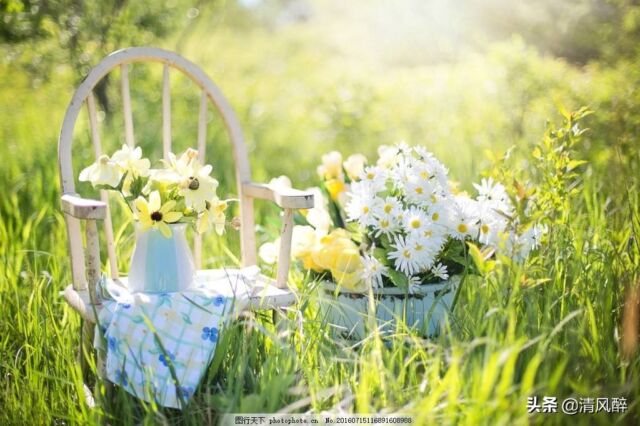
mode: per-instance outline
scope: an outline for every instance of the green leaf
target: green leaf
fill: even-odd
[[[402,273],[398,271],[392,269],[388,271],[388,275],[391,280],[395,286],[404,290],[408,290],[408,278]]]
[[[568,172],[583,164],[587,163],[587,161],[583,160],[571,160],[566,167],[566,171]]]
[[[467,246],[469,247],[469,252],[479,273],[482,275],[492,270],[495,266],[495,262],[487,262],[492,252],[491,250],[486,250],[482,251],[478,246],[470,242],[467,242]]]

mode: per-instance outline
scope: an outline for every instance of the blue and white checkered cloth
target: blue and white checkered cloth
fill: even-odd
[[[96,334],[96,348],[106,350],[106,375],[110,381],[119,385],[135,396],[150,402],[154,400],[161,406],[176,408],[183,408],[195,391],[207,369],[215,351],[217,341],[226,320],[245,307],[251,294],[251,287],[260,272],[256,266],[251,268],[199,271],[193,286],[183,292],[169,293],[130,293],[121,286],[106,280],[104,288],[111,298],[103,301],[104,307],[99,314],[99,326],[104,335]]]

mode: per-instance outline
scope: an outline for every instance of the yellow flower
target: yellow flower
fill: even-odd
[[[350,290],[362,291],[366,288],[362,276],[364,268],[357,245],[350,239],[347,231],[343,229],[337,229],[320,239],[319,248],[312,253],[311,258],[314,264],[320,267],[324,270],[329,270],[338,284]]]
[[[218,235],[222,235],[225,230],[226,219],[225,212],[228,206],[227,202],[215,198],[210,202],[206,202],[206,208],[198,219],[197,226],[197,232],[202,233],[207,232],[212,225]]]
[[[325,185],[330,195],[333,200],[337,200],[340,194],[344,192],[346,189],[345,183],[341,180],[337,179],[330,179],[325,182]]]
[[[134,203],[137,210],[136,216],[141,226],[142,232],[151,228],[157,229],[168,239],[171,235],[171,230],[167,224],[176,222],[182,218],[182,212],[172,211],[176,204],[175,200],[170,200],[161,206],[161,199],[158,191],[154,191],[150,193],[148,203],[145,198],[141,196],[136,199]]]
[[[313,255],[314,251],[317,249],[318,237],[317,231],[310,226],[303,226],[297,225],[293,227],[292,236],[292,245],[291,252],[292,258],[301,260],[305,269],[311,269],[317,272],[322,272],[325,268],[322,267],[314,262]]]

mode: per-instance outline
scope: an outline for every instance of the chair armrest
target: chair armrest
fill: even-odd
[[[62,211],[67,214],[78,219],[93,220],[105,220],[106,215],[107,204],[101,201],[88,199],[83,198],[76,194],[64,194],[61,198]]]
[[[252,182],[247,182],[242,185],[243,194],[250,197],[272,201],[276,203],[279,207],[287,209],[306,209],[313,208],[314,204],[314,198],[312,193],[289,188],[276,187],[266,184],[260,184]]]

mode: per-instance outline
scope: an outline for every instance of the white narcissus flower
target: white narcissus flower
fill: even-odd
[[[333,179],[343,179],[342,164],[342,155],[337,151],[331,151],[321,157],[322,164],[317,168],[318,175],[324,180]]]
[[[111,158],[121,169],[125,176],[122,188],[123,195],[130,196],[131,194],[131,186],[135,178],[140,177],[147,177],[150,173],[150,161],[146,158],[142,158],[142,152],[140,146],[132,149],[127,145],[123,144],[122,148],[114,153]]]
[[[344,161],[343,166],[350,180],[354,180],[358,178],[364,170],[367,160],[365,156],[361,154],[353,154]]]
[[[184,197],[186,206],[193,209],[197,212],[202,212],[206,210],[206,202],[216,199],[216,190],[218,186],[218,182],[214,179],[203,174],[199,174],[190,179],[187,186],[179,191],[179,194]]]
[[[226,222],[226,217],[225,212],[228,206],[227,202],[214,197],[212,200],[205,203],[205,209],[200,215],[197,221],[197,226],[196,226],[198,233],[203,233],[207,231],[212,227],[213,227],[218,235],[224,234]]]
[[[118,186],[122,178],[123,174],[119,166],[106,155],[101,155],[96,162],[81,171],[78,179],[83,182],[91,182],[94,188],[98,185],[106,185],[115,188]]]
[[[258,253],[260,258],[267,264],[273,264],[277,261],[279,253],[279,246],[280,238],[272,242],[267,242],[261,245]]]
[[[295,259],[303,257],[311,253],[315,246],[320,236],[313,227],[302,225],[293,226],[291,244],[291,256]]]
[[[111,160],[115,162],[121,168],[123,172],[131,174],[135,176],[140,176],[145,177],[149,175],[150,163],[149,159],[145,158],[142,158],[142,151],[140,147],[132,149],[127,145],[123,144],[121,149],[118,150],[112,155]]]
[[[158,182],[169,184],[177,184],[183,187],[189,184],[189,178],[195,176],[201,169],[197,159],[199,151],[189,148],[178,157],[170,151],[168,155],[168,160],[161,160],[165,168],[151,171],[151,180]],[[207,176],[211,171],[211,165],[204,166]]]
[[[269,186],[275,189],[288,189],[292,188],[292,183],[290,179],[290,178],[285,175],[281,175],[280,177],[274,178],[270,180],[268,186]]]
[[[320,235],[326,235],[328,232],[332,224],[332,220],[327,210],[319,208],[313,208],[308,210],[306,217],[307,222],[315,228],[316,232]]]
[[[325,210],[328,210],[328,200],[325,196],[322,190],[318,187],[312,187],[305,189],[305,192],[312,192],[314,199],[314,208]]]

